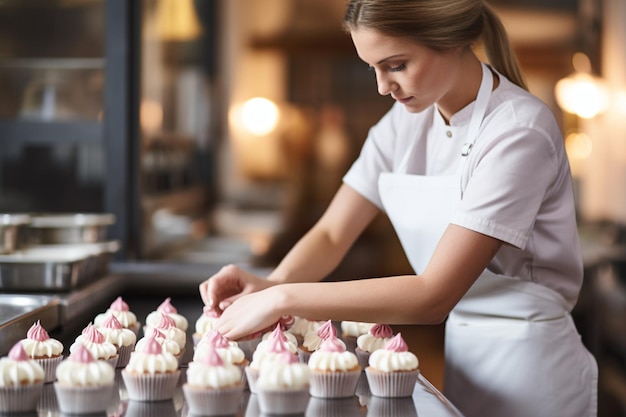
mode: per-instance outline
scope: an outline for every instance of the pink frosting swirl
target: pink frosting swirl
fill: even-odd
[[[111,313],[107,317],[102,323],[101,327],[111,329],[122,329],[123,327],[119,321],[115,316],[115,315]]]
[[[13,360],[21,362],[30,360],[21,343],[17,342],[11,349],[8,354],[8,357]]]
[[[39,320],[31,326],[27,333],[27,338],[33,340],[42,342],[43,341],[50,339],[49,335],[45,329],[41,325]]]
[[[391,327],[391,326],[384,324],[375,324],[369,331],[370,334],[375,337],[380,338],[391,338],[393,335],[393,331]]]
[[[173,314],[177,313],[177,309],[171,304],[171,297],[167,297],[157,308],[157,311],[162,312],[168,314]]]
[[[277,353],[290,352],[287,344],[288,342],[286,337],[283,333],[279,325],[277,325],[276,329],[271,333],[268,339],[268,352]]]
[[[386,350],[397,352],[404,352],[408,351],[408,347],[401,335],[401,333],[399,333],[396,335],[388,341],[385,347]]]
[[[157,341],[154,335],[150,335],[146,337],[146,340],[143,346],[141,351],[146,354],[153,355],[158,355],[162,353],[162,348],[161,344]]]
[[[344,346],[343,342],[336,337],[330,337],[323,340],[320,346],[319,350],[327,352],[342,352],[346,351],[345,344]]]
[[[124,312],[130,311],[127,303],[123,301],[122,297],[118,296],[114,302],[110,305],[110,309],[114,311],[126,311]]]
[[[333,325],[331,320],[328,320],[318,328],[317,333],[318,336],[323,339],[333,338],[336,337],[336,330],[334,326]]]
[[[210,366],[215,367],[223,366],[224,364],[223,360],[217,352],[215,348],[211,346],[205,351],[205,355],[200,359],[200,362],[206,364]]]
[[[229,348],[229,340],[225,337],[218,331],[214,329],[212,329],[205,334],[203,338],[209,345],[215,348]]]
[[[91,323],[81,332],[85,336],[85,340],[90,342],[93,343],[100,344],[104,342],[104,335],[98,331],[96,327]]]
[[[283,330],[286,330],[292,327],[295,322],[295,317],[291,315],[284,315],[286,316],[281,316],[281,317],[278,322]]]
[[[166,330],[172,327],[176,327],[176,324],[173,318],[171,318],[168,314],[163,311],[160,311],[161,315],[160,321],[159,322],[156,327],[160,329]]]
[[[165,336],[163,332],[161,332],[161,330],[157,328],[151,328],[147,336],[149,336],[155,339],[162,338],[162,339],[166,337]]]
[[[83,364],[94,362],[95,360],[93,356],[89,350],[82,344],[81,344],[70,354],[69,359],[74,362],[81,363],[85,363]]]

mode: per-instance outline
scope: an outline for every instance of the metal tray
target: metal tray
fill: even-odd
[[[0,291],[67,291],[83,286],[92,282],[106,274],[111,254],[119,250],[119,242],[115,241],[101,243],[89,244],[35,246],[9,255],[0,255]]]
[[[93,213],[69,213],[67,214],[32,214],[29,226],[29,239],[30,243],[35,245],[44,244],[67,244],[88,243],[105,242],[107,238],[108,228],[116,222],[114,214],[104,213],[99,214]]]
[[[4,356],[16,342],[26,337],[27,332],[34,322],[39,320],[44,328],[50,332],[60,325],[59,302],[59,298],[55,296],[22,294],[0,294],[0,356]]]

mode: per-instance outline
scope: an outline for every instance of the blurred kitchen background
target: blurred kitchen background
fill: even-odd
[[[234,262],[256,268],[271,268],[321,214],[357,154],[370,126],[391,106],[391,98],[378,96],[374,77],[355,54],[349,37],[341,29],[344,1],[327,0],[0,0],[0,213],[111,213],[116,217],[108,236],[121,243],[114,262],[119,265],[222,265]],[[626,227],[626,3],[622,0],[491,0],[507,28],[532,91],[551,107],[562,126],[574,176],[587,279],[574,316],[586,343],[601,363],[601,415],[626,415]],[[381,276],[411,271],[386,217],[380,215],[329,279]]]

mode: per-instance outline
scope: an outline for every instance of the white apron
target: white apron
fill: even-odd
[[[595,360],[583,345],[562,296],[547,287],[513,277],[498,275],[486,269],[449,315],[446,323],[445,346],[445,371],[444,394],[468,417],[554,417],[595,416],[597,412],[597,366]],[[461,173],[481,125],[490,96],[493,82],[491,71],[483,63],[483,78],[476,102],[458,170],[454,176],[423,176],[406,174],[410,149],[396,173],[382,173],[379,178],[379,192],[385,209],[394,227],[408,259],[417,274],[423,271],[461,200]]]

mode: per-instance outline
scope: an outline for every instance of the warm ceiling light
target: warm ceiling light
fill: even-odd
[[[156,15],[156,26],[158,35],[162,40],[175,41],[189,41],[197,39],[202,34],[202,29],[195,12],[195,7],[192,0],[159,0],[157,4]]]
[[[604,81],[600,78],[591,74],[591,66],[588,58],[585,54],[579,53],[574,54],[573,63],[575,72],[567,77],[558,81],[555,88],[556,99],[559,106],[564,110],[585,119],[590,119],[607,110],[609,106],[610,99],[608,90]]]
[[[275,103],[268,99],[260,97],[256,97],[245,102],[241,108],[240,118],[243,128],[250,133],[256,136],[261,136],[266,135],[274,130],[278,124],[279,116],[279,111],[278,107]]]

